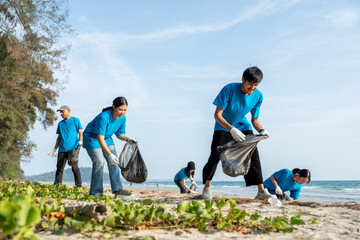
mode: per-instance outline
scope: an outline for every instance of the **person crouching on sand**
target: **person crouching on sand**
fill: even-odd
[[[180,192],[181,194],[186,193],[196,193],[195,191],[190,188],[194,187],[197,188],[197,185],[194,180],[195,170],[195,163],[191,161],[189,163],[188,161],[187,167],[182,168],[175,176],[174,179],[174,181],[179,188],[180,188]],[[191,180],[192,184],[193,185],[189,188],[185,183],[185,180],[189,178]]]
[[[278,198],[282,199],[284,198],[287,200],[298,200],[301,189],[301,185],[307,183],[311,182],[311,172],[307,169],[302,169],[296,168],[292,170],[286,169],[282,169],[276,172],[270,177],[264,181],[264,187],[268,189],[269,193],[276,194]],[[286,191],[290,191],[290,197],[285,194]]]

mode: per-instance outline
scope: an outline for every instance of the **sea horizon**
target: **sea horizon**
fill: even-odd
[[[319,201],[342,202],[360,202],[360,180],[313,180],[308,184],[302,185],[302,190],[300,194],[299,200],[308,201]],[[246,187],[245,183],[242,179],[238,181],[212,181],[212,192],[219,195],[224,194],[245,197],[255,197],[258,188],[255,186]],[[173,180],[167,179],[150,179],[145,182],[140,184],[122,181],[124,188],[153,188],[178,189]],[[199,187],[196,191],[201,194],[203,186],[202,181],[195,179]],[[74,183],[73,181],[67,181],[62,183],[73,187]],[[110,187],[110,183],[104,181],[104,187]],[[90,182],[83,182],[83,185],[89,186]],[[186,181],[186,185],[191,186],[190,181]],[[53,182],[42,182],[40,183],[51,184]]]

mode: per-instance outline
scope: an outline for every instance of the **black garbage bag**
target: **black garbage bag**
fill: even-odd
[[[239,142],[231,141],[226,144],[222,146],[218,146],[217,149],[220,153],[220,159],[222,163],[223,172],[228,175],[234,177],[241,175],[246,175],[249,170],[251,162],[251,157],[256,147],[258,142],[264,139],[268,138],[268,135],[246,135],[246,140]]]
[[[80,148],[81,148],[79,144],[74,150],[68,151],[68,162],[69,166],[74,166],[74,165],[78,164],[79,160],[79,156]]]
[[[119,168],[120,166],[122,176],[129,182],[137,183],[141,183],[146,181],[148,173],[147,168],[144,162],[138,147],[138,143],[130,144],[131,143],[126,143],[120,155],[119,160]]]

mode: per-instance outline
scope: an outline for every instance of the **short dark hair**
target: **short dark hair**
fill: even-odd
[[[308,184],[311,180],[311,172],[307,169],[302,169],[300,170],[299,168],[295,168],[292,170],[293,174],[299,174],[300,177],[304,177],[309,179],[308,183],[307,181]]]
[[[263,74],[261,70],[257,67],[255,66],[247,68],[244,72],[243,75],[244,80],[248,81],[249,82],[256,83],[260,83],[263,78]]]

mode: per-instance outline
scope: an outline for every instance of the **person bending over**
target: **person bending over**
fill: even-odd
[[[246,139],[246,135],[253,134],[252,126],[261,134],[266,135],[270,135],[262,126],[259,119],[260,109],[263,99],[262,93],[257,89],[263,78],[263,74],[261,70],[254,66],[246,69],[243,74],[242,79],[242,83],[231,83],[225,86],[220,92],[213,103],[217,107],[214,114],[215,122],[214,132],[211,147],[211,152],[208,161],[203,169],[203,184],[205,184],[202,194],[202,199],[212,199],[211,186],[211,182],[215,173],[218,164],[220,160],[220,156],[217,147],[225,144],[233,140],[240,142]],[[258,151],[256,147],[251,157],[251,164],[248,173],[244,176],[246,184],[246,186],[257,185],[258,193],[255,198],[262,200],[273,196],[263,188],[263,180],[260,159]],[[246,115],[251,112],[251,124],[248,122]]]
[[[188,161],[187,167],[182,168],[175,176],[174,179],[174,181],[179,188],[180,188],[180,192],[181,194],[186,193],[196,193],[195,191],[190,188],[194,187],[197,188],[197,185],[194,180],[195,168],[195,163],[191,161],[189,163]],[[185,183],[185,180],[189,178],[191,180],[192,184],[193,185],[189,188]]]
[[[307,183],[311,182],[311,172],[307,169],[302,169],[296,168],[292,170],[286,169],[282,169],[278,171],[273,174],[269,178],[264,181],[264,187],[272,194],[276,194],[278,198],[288,200],[297,200],[299,197],[301,189],[301,185]],[[287,191],[290,191],[290,197],[284,193]]]
[[[132,143],[137,141],[125,135],[126,118],[125,114],[127,110],[128,104],[127,100],[123,97],[118,97],[113,100],[113,105],[103,109],[101,113],[96,116],[87,126],[84,132],[84,145],[83,145],[92,161],[92,170],[90,190],[90,195],[97,195],[103,193],[103,172],[104,164],[106,161],[109,171],[109,173],[111,188],[116,197],[119,195],[131,195],[131,192],[124,190],[120,179],[119,162],[112,136],[115,134],[118,139]]]

